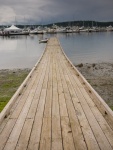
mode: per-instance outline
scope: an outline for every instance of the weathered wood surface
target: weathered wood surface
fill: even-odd
[[[51,38],[48,42],[43,56],[39,62],[32,71],[29,76],[29,80],[26,80],[25,85],[26,83],[24,90],[22,85],[15,95],[18,95],[21,90],[21,95],[16,97],[5,109],[1,114],[0,119],[1,124],[0,127],[0,150],[113,150],[113,113],[94,90],[90,86],[87,82],[71,63],[65,55],[63,51],[57,38]]]

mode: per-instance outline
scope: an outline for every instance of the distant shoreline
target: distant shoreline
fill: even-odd
[[[101,21],[87,20],[78,20],[80,21],[76,20],[78,21],[73,20],[75,21],[70,20],[70,21],[56,22],[56,21],[52,23],[42,24],[44,25],[40,24],[31,24],[33,25],[29,24],[25,24],[27,25],[21,24],[16,25],[17,27],[24,28],[26,26],[27,27],[31,26],[29,27],[33,27],[36,26],[34,27],[43,26],[52,26],[54,24],[61,26],[68,26],[73,24],[77,24],[79,26],[83,26],[84,23],[84,26],[92,26],[92,24],[95,26],[105,27],[106,26],[112,25],[113,27],[113,21]],[[5,25],[0,25],[0,27],[6,27],[12,25],[10,24],[6,24],[8,25],[3,24]]]

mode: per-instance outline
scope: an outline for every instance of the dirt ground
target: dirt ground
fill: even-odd
[[[93,64],[95,63],[91,64],[87,63],[85,64],[81,64],[75,65],[77,68],[87,80],[92,86],[99,94],[105,101],[110,107],[113,111],[113,64],[109,63],[101,63]]]

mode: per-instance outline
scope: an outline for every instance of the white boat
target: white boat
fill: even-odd
[[[89,27],[89,32],[98,32],[100,30],[96,27],[91,27],[90,29]]]
[[[30,30],[30,34],[38,34],[38,33],[37,29],[33,29],[35,30]]]
[[[65,28],[57,28],[56,31],[56,33],[65,33]]]
[[[38,30],[37,33],[40,34],[44,34],[43,30]]]
[[[44,34],[45,32],[44,28],[42,27],[44,26],[39,26],[37,29],[38,34]]]
[[[50,34],[55,34],[56,32],[56,30],[54,29],[48,28],[47,33]]]
[[[80,30],[84,30],[84,26],[83,26],[78,29]]]
[[[89,29],[87,28],[85,29],[81,29],[80,32],[89,32]]]
[[[105,28],[107,29],[105,30],[109,31],[113,31],[113,27],[111,25]]]
[[[48,39],[47,38],[39,40],[39,43],[47,43],[48,41]]]
[[[74,31],[70,28],[72,27],[66,27],[65,32],[66,33],[72,33]]]
[[[77,26],[73,26],[72,29],[73,33],[79,33],[80,31],[79,32],[79,27]]]

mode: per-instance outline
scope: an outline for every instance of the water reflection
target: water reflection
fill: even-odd
[[[57,35],[59,38],[62,46],[65,52],[71,60],[73,63],[77,64],[83,62],[81,63],[105,62],[113,62],[113,32],[106,33],[102,32],[103,33],[98,32],[100,33],[81,33],[67,34],[63,35],[65,34],[60,35],[62,34]]]
[[[55,34],[41,35],[43,34],[38,35],[20,36],[0,37],[0,69],[5,68],[28,68],[26,67],[32,68],[39,58],[43,52],[45,45],[46,44],[39,44],[39,39],[48,38],[52,36],[56,36],[58,37],[65,52],[70,59],[74,64],[82,63],[103,62],[113,62],[113,32],[107,32],[99,33],[101,32],[97,33],[75,33],[59,34]]]
[[[43,44],[39,44],[39,38],[36,34],[35,36],[16,36],[4,37],[0,37],[0,69],[13,68],[32,68],[39,58],[43,52],[45,45]]]
[[[15,50],[17,46],[17,40],[8,40],[6,45],[6,42],[4,40],[1,42],[0,43],[0,53],[3,52],[1,53],[6,53],[7,51],[7,53],[15,51]]]

